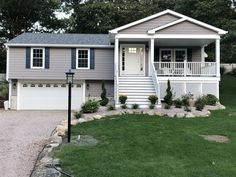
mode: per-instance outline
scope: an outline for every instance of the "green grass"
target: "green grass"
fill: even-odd
[[[215,111],[210,118],[182,119],[159,118],[159,117],[143,115],[135,115],[117,116],[113,119],[109,118],[86,123],[73,128],[73,135],[90,135],[97,139],[99,143],[95,146],[85,147],[80,147],[76,145],[63,145],[55,151],[55,156],[60,158],[63,170],[77,177],[236,177],[236,82],[236,78],[225,76],[222,81],[220,89],[221,97],[221,102],[227,106],[227,109],[222,111]],[[231,140],[227,143],[221,143],[209,142],[200,137],[199,134],[215,134],[228,136]]]

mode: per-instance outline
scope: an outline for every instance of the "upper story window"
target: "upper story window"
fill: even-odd
[[[44,68],[45,60],[45,56],[44,52],[45,54],[44,48],[32,48],[31,55],[31,68]]]
[[[90,54],[89,49],[77,49],[77,68],[80,69],[89,69],[90,63]]]

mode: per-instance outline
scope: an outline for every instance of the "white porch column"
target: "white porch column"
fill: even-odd
[[[114,59],[114,98],[116,106],[118,103],[119,105],[119,94],[118,96],[119,92],[118,94],[119,90],[119,67],[118,69],[119,63],[118,65],[119,61],[119,39],[117,38],[115,38],[115,44]]]
[[[201,48],[201,63],[203,64],[205,61],[205,47],[203,45]]]
[[[219,77],[220,77],[220,39],[216,39],[215,47],[216,51],[215,50],[216,60],[216,76]]]
[[[151,64],[155,63],[154,62],[154,53],[155,47],[154,49],[155,46],[154,41],[155,43],[155,39],[153,37],[150,41],[149,50],[149,58],[150,56],[149,61],[149,74],[151,77]]]

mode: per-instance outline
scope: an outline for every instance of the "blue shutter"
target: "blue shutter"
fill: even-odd
[[[45,69],[49,69],[50,67],[50,48],[45,48]]]
[[[72,48],[71,51],[71,69],[76,69],[76,48]]]
[[[95,69],[95,50],[94,49],[90,49],[90,69]]]
[[[28,70],[31,66],[31,49],[32,48],[28,47],[26,49],[26,67]]]

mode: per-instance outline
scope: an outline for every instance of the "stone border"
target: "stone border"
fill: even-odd
[[[77,119],[72,119],[71,124],[73,126],[83,123],[101,119],[110,116],[130,114],[146,114],[152,116],[157,115],[155,116],[174,118],[186,118],[205,117],[209,117],[212,113],[208,110],[221,110],[226,108],[218,102],[215,106],[205,106],[205,109],[201,111],[197,111],[194,107],[191,107],[191,112],[187,112],[182,108],[177,108],[171,107],[171,109],[158,108],[152,109],[154,110],[148,109],[119,109],[111,111],[107,111],[107,107],[100,107],[99,111],[95,113],[89,114],[84,114],[81,118]],[[33,177],[44,177],[48,176],[59,177],[61,176],[60,170],[61,170],[59,163],[59,159],[55,159],[49,155],[51,151],[52,153],[53,148],[60,146],[62,143],[62,137],[66,135],[68,123],[67,120],[63,120],[56,128],[53,132],[47,144],[39,155],[34,169],[31,175]],[[55,166],[58,170],[54,169]]]

